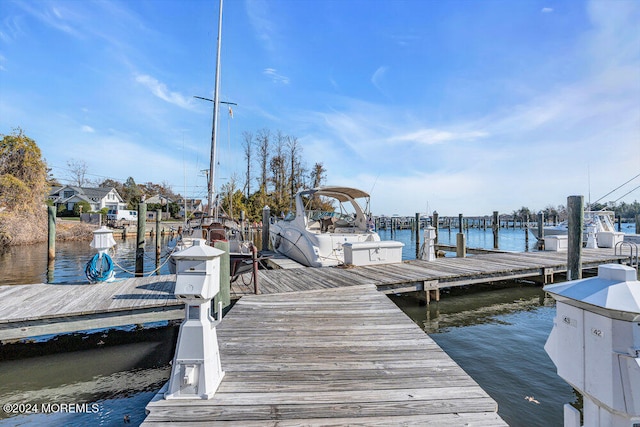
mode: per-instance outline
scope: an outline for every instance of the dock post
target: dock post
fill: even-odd
[[[466,250],[465,235],[461,232],[456,235],[456,256],[459,257],[466,257]]]
[[[416,247],[415,245],[416,251],[416,260],[419,256],[420,246],[420,213],[415,213],[415,235]]]
[[[262,215],[262,251],[269,251],[269,235],[270,213],[270,209],[268,205],[263,206]]]
[[[537,245],[539,250],[545,249],[544,248],[544,214],[543,212],[539,212],[537,217],[538,231],[537,238],[538,236],[538,243]]]
[[[493,245],[494,249],[498,249],[499,245],[499,212],[497,211],[493,211],[492,227],[493,233]]]
[[[56,246],[55,248],[56,228],[56,206],[48,206],[48,259],[49,261],[53,261],[55,258]]]
[[[145,243],[146,221],[146,217],[147,207],[146,203],[142,202],[138,204],[137,239],[136,253],[135,266],[135,276],[139,277],[143,276],[144,266],[144,247]]]
[[[640,234],[640,214],[637,214],[635,218],[635,232],[636,234]]]
[[[230,303],[230,246],[228,241],[216,240],[213,247],[225,252],[220,255],[220,288],[218,293],[214,298],[214,309],[217,309],[222,302],[222,309],[226,308]],[[222,313],[218,313],[218,319],[221,319]]]
[[[584,222],[583,209],[584,196],[569,196],[567,200],[568,224],[568,249],[567,280],[577,280],[582,278],[582,263],[581,259],[582,251],[583,229]]]
[[[458,217],[458,223],[459,233],[463,233],[463,214],[459,214]]]
[[[436,244],[438,243],[439,223],[439,215],[437,211],[434,211],[433,214],[432,221],[432,225],[435,229],[435,237],[434,244]]]
[[[161,251],[161,225],[162,209],[157,209],[156,212],[156,224],[155,233],[156,255],[156,269],[160,265]],[[155,274],[159,274],[158,270]]]
[[[254,294],[257,295],[260,293],[259,288],[259,283],[258,274],[259,270],[258,261],[258,251],[256,246],[252,245],[251,246],[252,250],[253,272],[254,290]]]

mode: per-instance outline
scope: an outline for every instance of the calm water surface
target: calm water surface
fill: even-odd
[[[443,293],[442,300],[427,307],[421,304],[415,294],[392,296],[392,300],[431,337],[498,402],[500,415],[512,426],[562,426],[562,404],[576,401],[572,388],[555,374],[555,368],[542,348],[552,327],[555,308],[539,287],[513,284],[509,289],[456,289]],[[131,426],[140,424],[145,416],[144,407],[169,376],[176,329],[166,327],[150,339],[125,344],[111,345],[111,333],[80,336],[88,343],[84,350],[35,356],[37,344],[30,344],[25,354],[8,361],[7,352],[0,354],[0,403],[62,404],[87,404],[87,410],[81,413],[64,413],[19,415],[0,412],[0,426],[123,426],[125,416],[129,416]],[[95,252],[86,242],[58,243],[56,264],[48,271],[45,244],[14,248],[0,255],[0,284],[86,282],[84,267]],[[524,229],[509,229],[500,231],[500,249],[517,251],[534,250],[535,238],[525,244]],[[415,259],[415,241],[411,230],[381,231],[382,239],[394,239],[405,243],[403,258]],[[119,242],[113,258],[129,271],[134,269],[135,239]],[[473,229],[467,233],[468,246],[491,248],[493,244],[492,232]],[[145,272],[155,269],[152,241],[146,248]],[[446,230],[438,236],[441,243],[455,242],[456,229],[451,232],[451,241],[446,240],[449,234]],[[131,276],[116,268],[118,278]],[[538,403],[528,401],[526,397],[533,397]],[[169,271],[164,267],[160,272],[165,275]]]

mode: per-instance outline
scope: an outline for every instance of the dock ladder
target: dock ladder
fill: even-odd
[[[625,248],[628,247],[629,249],[629,258],[628,265],[635,268],[638,272],[639,264],[639,258],[638,251],[639,253],[638,245],[635,243],[626,241],[622,241],[615,244],[615,255],[625,256]]]

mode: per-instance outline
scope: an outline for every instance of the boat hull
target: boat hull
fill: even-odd
[[[327,233],[317,234],[312,232],[300,230],[293,227],[283,227],[277,223],[270,226],[270,240],[273,250],[303,265],[311,267],[320,267],[333,266],[345,264],[343,244],[348,243],[355,243],[380,241],[379,236],[375,232],[357,233]]]

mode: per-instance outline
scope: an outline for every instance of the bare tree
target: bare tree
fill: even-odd
[[[267,177],[269,154],[270,131],[266,129],[261,129],[258,133],[256,137],[258,152],[259,162],[261,170],[261,174],[259,183],[262,191],[266,192],[267,188]]]
[[[246,181],[245,185],[246,191],[246,196],[248,200],[250,196],[251,170],[251,161],[253,149],[254,142],[253,133],[246,131],[242,133],[244,141],[243,144],[245,158],[247,166],[246,173]]]
[[[302,149],[296,137],[288,137],[287,143],[287,147],[289,151],[290,168],[289,172],[290,204],[290,209],[292,209],[291,204],[294,198],[296,190],[301,186],[302,182],[303,169],[301,165],[301,155]]]
[[[81,187],[85,186],[89,181],[86,177],[88,167],[85,161],[72,159],[67,162],[68,170],[70,178],[71,184],[76,186]]]
[[[275,149],[270,161],[271,176],[270,180],[273,184],[276,207],[281,210],[287,204],[284,197],[286,184],[285,182],[287,161],[285,149],[285,145],[287,138],[283,135],[281,131],[277,131],[275,139]]]

